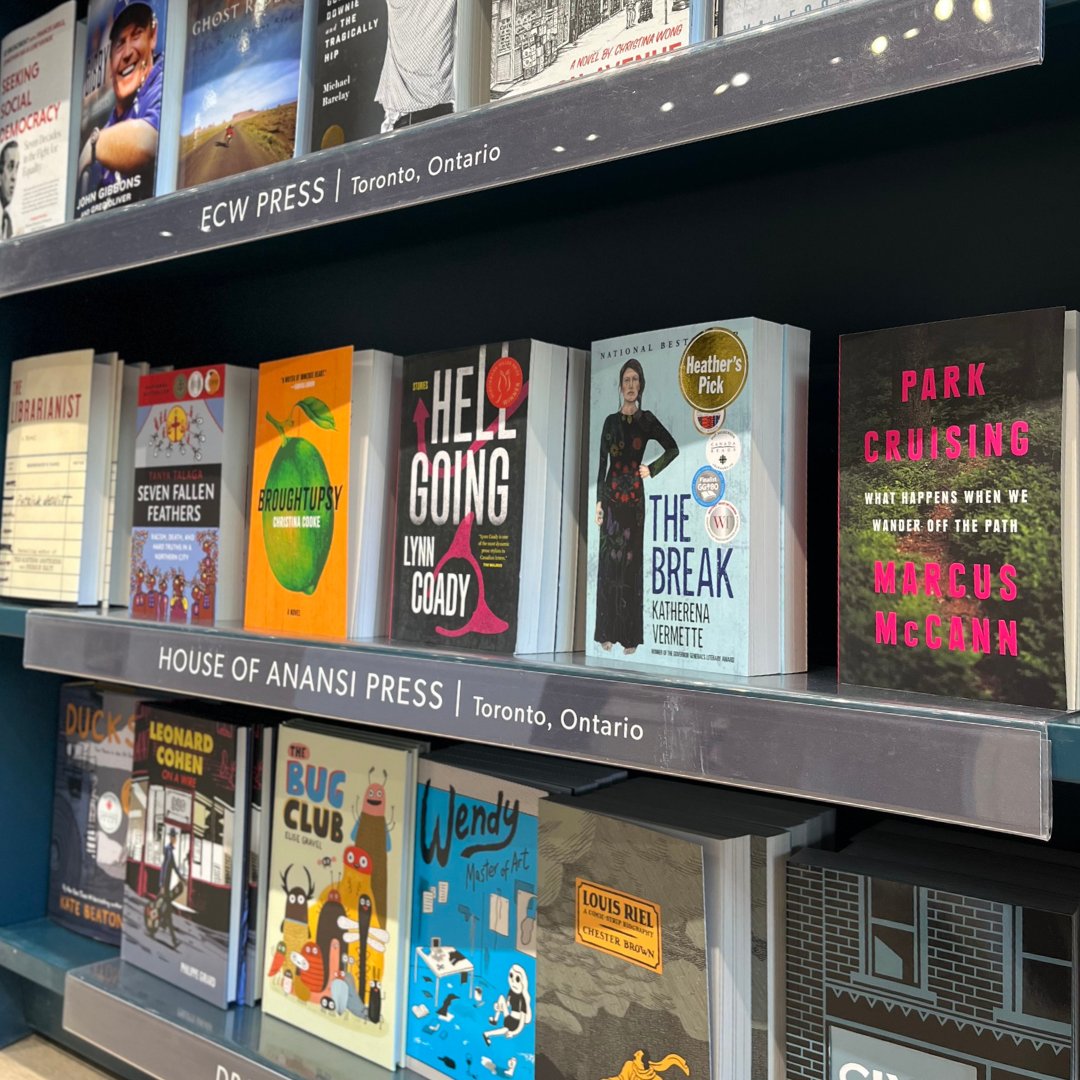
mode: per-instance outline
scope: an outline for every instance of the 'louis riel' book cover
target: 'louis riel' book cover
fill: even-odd
[[[703,850],[699,845],[622,820],[543,799],[539,816],[538,988],[535,997],[538,1080],[571,1080],[666,1075],[694,1080],[710,1076],[709,987],[705,922]]]
[[[55,769],[48,907],[49,915],[57,922],[77,932],[114,945],[120,945],[126,853],[126,839],[137,698],[126,692],[89,683],[69,683],[60,688],[60,720]]]
[[[131,783],[121,958],[222,1008],[235,1001],[246,939],[245,910],[248,801],[249,729],[162,705],[143,705],[137,713]]]
[[[1062,709],[1075,707],[1076,478],[1075,411],[1077,392],[1075,313],[1049,309],[941,322],[846,336],[841,339],[839,478],[840,558],[839,603],[839,676],[845,682]]]
[[[459,1067],[471,1056],[492,1075],[531,1080],[534,1074],[537,925],[536,851],[538,806],[545,792],[495,777],[425,759],[420,762],[412,923],[414,957],[409,973],[407,1030],[408,1066],[425,1077],[456,1079],[463,1074]]]

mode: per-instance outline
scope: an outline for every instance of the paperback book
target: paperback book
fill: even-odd
[[[252,411],[255,372],[226,365],[209,366],[143,375],[139,381],[135,444],[129,604],[133,619],[189,625],[213,625],[220,620],[238,620],[242,614],[247,505],[249,500]]]
[[[1074,540],[1080,525],[1076,436],[1078,388],[1076,314],[1058,308],[964,319],[844,336],[841,340],[839,479],[839,675],[842,682],[1062,709],[1077,707],[1078,550]]]
[[[0,43],[0,239],[31,233],[63,222],[68,215],[70,200],[70,157],[76,17],[75,0],[70,0],[6,35]]]
[[[586,652],[595,658],[635,656],[636,662],[740,676],[806,670],[806,407],[809,335],[805,331],[755,319],[738,319],[719,324],[706,323],[604,340],[593,344],[590,413],[588,560]]]
[[[56,754],[48,906],[49,915],[58,923],[90,938],[120,946],[129,801],[136,712],[140,699],[127,692],[80,682],[62,685],[59,698],[60,720]]]
[[[223,1009],[238,998],[247,935],[244,918],[247,900],[246,873],[249,788],[249,729],[226,722],[218,716],[202,715],[169,705],[144,705],[137,714],[131,783],[121,958]]]

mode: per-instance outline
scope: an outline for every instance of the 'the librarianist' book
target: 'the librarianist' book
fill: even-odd
[[[188,0],[187,28],[177,183],[178,188],[189,187],[293,157],[295,151],[304,0],[275,0],[244,4],[229,0]]]
[[[844,682],[1061,709],[1077,707],[1078,589],[1078,395],[1076,314],[1059,308],[971,318],[844,336],[841,340],[839,478],[840,500],[839,677]]]
[[[588,522],[587,654],[598,658],[634,655],[637,662],[741,676],[806,670],[806,423],[809,333],[756,319],[737,319],[606,339],[592,344]]]
[[[59,698],[60,719],[55,768],[48,910],[53,920],[79,933],[115,945],[120,946],[126,859],[127,812],[135,731],[135,713],[140,699],[130,692],[81,682],[62,685]]]
[[[404,365],[391,637],[396,640],[506,653],[552,652],[572,648],[577,561],[580,424],[584,353],[533,341],[520,340],[407,357]]]
[[[3,95],[4,112],[0,120],[0,239],[33,232],[64,222],[69,210],[69,149],[71,125],[76,17],[75,0],[69,0],[8,34],[0,42],[0,85]]]
[[[142,375],[140,379],[134,455],[135,479],[131,538],[130,609],[133,619],[204,626],[243,616],[243,572],[247,541],[245,518],[249,497],[252,413],[256,373],[229,365],[210,366]]]
[[[284,1020],[391,1070],[404,1060],[404,997],[408,953],[417,754],[422,744],[411,740],[375,736],[355,737],[319,724],[290,721],[279,730],[272,823],[271,859],[262,1008],[265,1014]]]
[[[227,722],[208,705],[199,709],[154,703],[142,706],[137,713],[131,783],[121,958],[222,1008],[237,1000],[247,939],[244,917],[247,899],[246,861],[249,800],[249,728]]]

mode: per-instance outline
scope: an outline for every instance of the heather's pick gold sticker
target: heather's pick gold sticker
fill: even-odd
[[[729,406],[739,396],[747,381],[749,364],[745,346],[736,335],[726,329],[712,328],[702,332],[692,339],[682,354],[679,367],[679,381],[682,394],[691,406],[704,412],[716,412]]]

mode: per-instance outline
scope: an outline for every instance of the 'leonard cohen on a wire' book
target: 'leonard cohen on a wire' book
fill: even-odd
[[[240,619],[243,607],[243,570],[247,539],[245,518],[249,496],[252,411],[255,372],[223,364],[145,375],[140,378],[136,424],[129,605],[133,619],[195,625],[213,625],[216,621]]]
[[[76,37],[76,13],[74,0],[69,0],[8,34],[0,42],[0,234],[0,239],[33,232],[63,222],[69,213],[69,144],[71,140],[74,53]]]
[[[759,675],[806,669],[806,409],[809,333],[756,319],[737,319],[606,339],[593,344],[589,446],[587,653],[598,658],[636,654],[635,661],[734,675]]]
[[[962,319],[844,336],[841,340],[839,477],[840,502],[839,675],[843,682],[1060,709],[1077,707],[1077,603],[1078,571],[1077,348],[1076,315],[1059,308]]]
[[[60,719],[55,768],[48,907],[52,919],[81,934],[115,945],[120,945],[126,860],[127,807],[135,732],[135,712],[141,699],[129,692],[83,682],[62,685],[59,699]]]
[[[525,339],[408,357],[404,362],[391,638],[504,653],[550,651],[571,647],[577,543],[576,530],[581,394],[584,360],[582,353]]]
[[[247,897],[246,865],[249,792],[249,729],[210,715],[200,715],[186,707],[145,703],[137,712],[131,783],[121,958],[224,1009],[236,1000],[247,939],[244,917]]]
[[[229,0],[188,0],[185,58],[178,158],[177,189],[193,186],[294,157],[296,141],[304,0],[262,0],[258,3]]]

